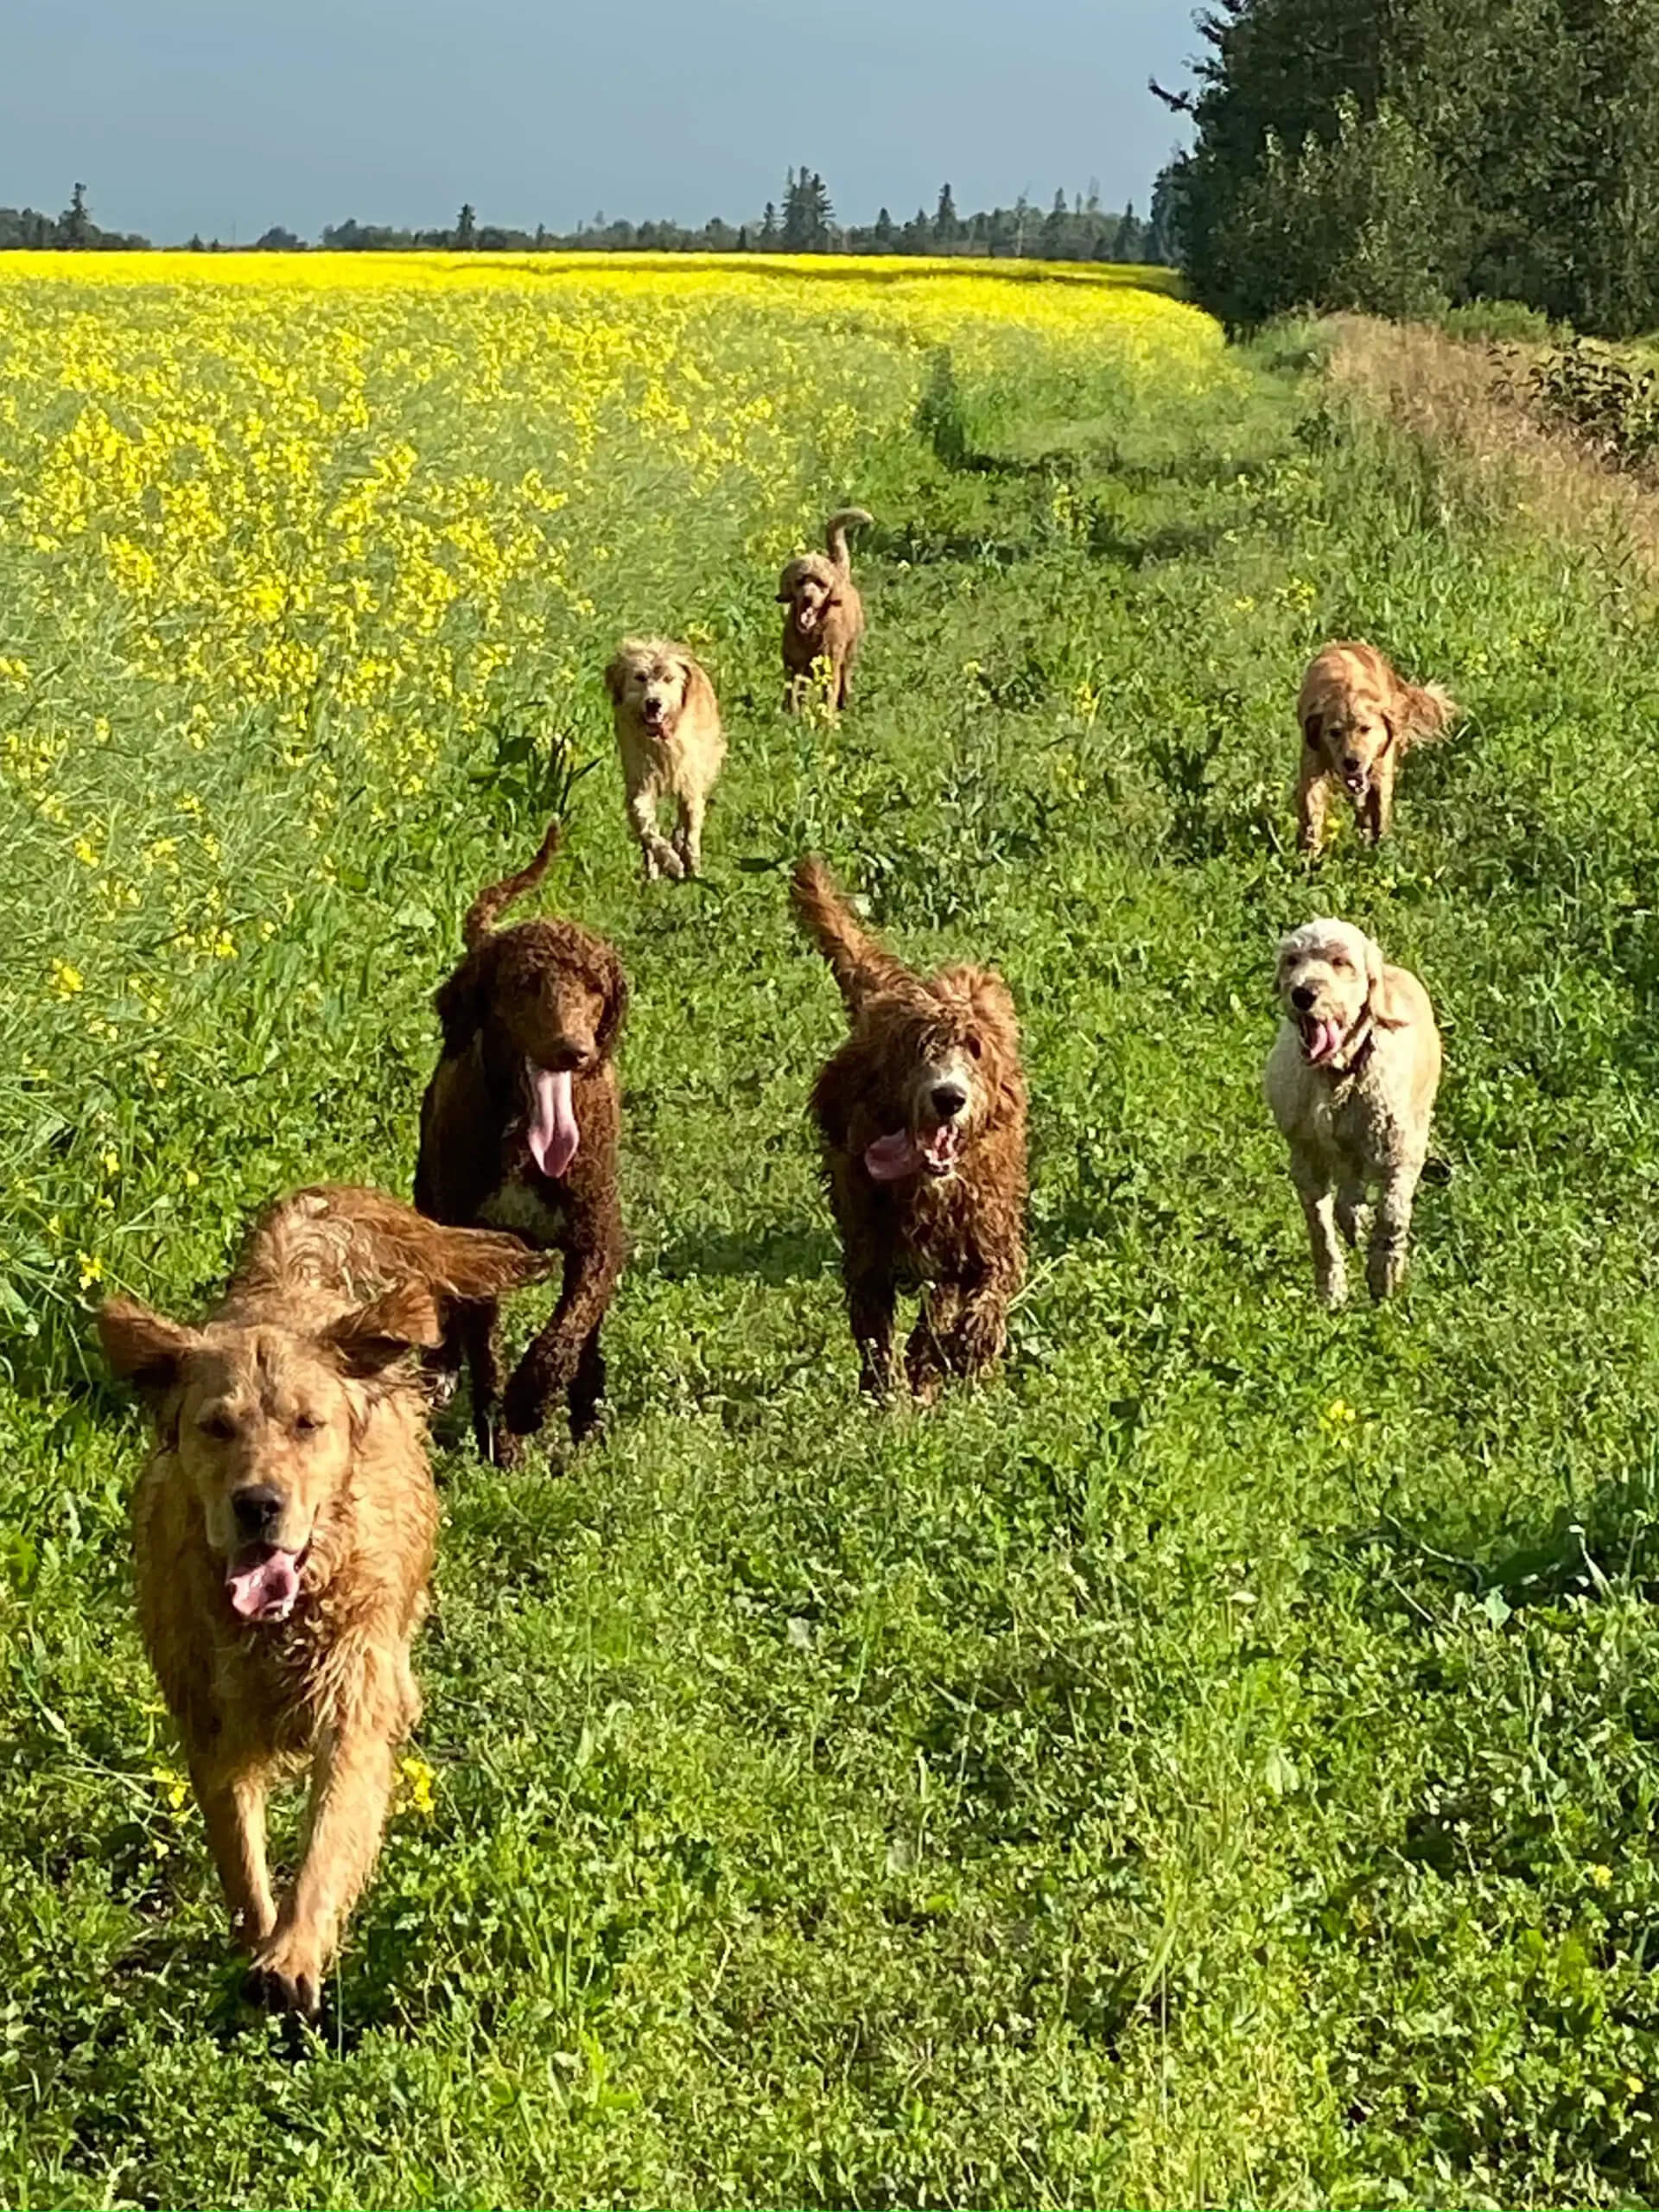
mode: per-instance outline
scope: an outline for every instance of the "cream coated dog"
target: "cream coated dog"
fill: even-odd
[[[606,671],[626,787],[629,818],[640,847],[645,879],[695,877],[700,873],[702,831],[708,799],[721,771],[726,748],[715,694],[708,675],[685,646],[664,639],[623,639]],[[666,793],[677,801],[679,819],[670,840],[663,839],[657,823],[658,799]]]
[[[1318,1295],[1331,1308],[1343,1304],[1348,1286],[1341,1238],[1357,1244],[1368,1194],[1381,1190],[1368,1255],[1367,1281],[1373,1299],[1384,1300],[1397,1289],[1405,1274],[1413,1201],[1428,1147],[1431,1116],[1441,1071],[1441,1046],[1429,996],[1415,976],[1385,963],[1377,944],[1351,923],[1321,918],[1289,932],[1280,944],[1275,986],[1285,1014],[1264,1071],[1267,1101],[1289,1147],[1291,1175],[1306,1216]]]

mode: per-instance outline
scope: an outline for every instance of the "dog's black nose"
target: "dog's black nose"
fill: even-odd
[[[967,1093],[957,1084],[947,1083],[935,1085],[931,1095],[932,1107],[942,1122],[950,1121],[962,1111],[967,1102]]]
[[[249,1541],[265,1538],[280,1516],[285,1501],[280,1492],[267,1484],[244,1486],[234,1492],[231,1502],[238,1531]]]
[[[1299,1010],[1306,1011],[1312,1007],[1316,995],[1314,988],[1307,984],[1295,986],[1291,993],[1292,1002]]]

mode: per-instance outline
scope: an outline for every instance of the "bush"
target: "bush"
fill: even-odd
[[[1368,118],[1351,95],[1338,102],[1336,137],[1328,143],[1310,132],[1293,155],[1270,133],[1262,172],[1243,192],[1219,239],[1230,289],[1219,309],[1233,327],[1252,328],[1274,315],[1307,304],[1418,320],[1443,312],[1447,302],[1436,246],[1443,194],[1437,165],[1412,124],[1385,103]]]
[[[1440,327],[1451,336],[1472,342],[1522,345],[1548,345],[1557,335],[1556,328],[1544,312],[1515,299],[1476,299],[1446,309],[1438,319]]]
[[[1567,427],[1592,446],[1603,458],[1627,467],[1649,462],[1659,448],[1659,372],[1592,341],[1576,340],[1557,348],[1533,368],[1529,381],[1534,402],[1546,419]]]

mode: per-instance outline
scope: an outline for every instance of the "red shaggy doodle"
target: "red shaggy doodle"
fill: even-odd
[[[606,1379],[600,1332],[626,1254],[616,1179],[620,1103],[613,1055],[626,1008],[627,988],[618,955],[607,942],[570,919],[537,919],[497,931],[496,916],[543,878],[558,843],[556,822],[527,868],[480,893],[462,925],[467,956],[435,996],[444,1047],[423,1103],[415,1198],[422,1211],[442,1222],[511,1230],[537,1248],[563,1254],[562,1292],[549,1322],[529,1345],[503,1393],[495,1339],[499,1305],[490,1299],[461,1309],[447,1337],[442,1364],[470,1367],[474,1428],[480,1452],[505,1465],[518,1457],[523,1438],[539,1430],[553,1398],[566,1394],[572,1438],[579,1440],[596,1425]]]
[[[911,1389],[930,1397],[945,1375],[974,1376],[995,1363],[1005,1347],[1007,1310],[1025,1271],[1027,1096],[1014,1004],[1003,982],[985,969],[958,965],[927,980],[915,975],[861,931],[819,861],[804,859],[794,872],[792,899],[798,916],[825,955],[847,1004],[852,1032],[820,1073],[812,1095],[831,1201],[841,1232],[849,1310],[866,1390],[885,1395],[894,1385],[894,1300],[900,1287],[927,1289],[926,1305],[906,1346],[906,1368]]]

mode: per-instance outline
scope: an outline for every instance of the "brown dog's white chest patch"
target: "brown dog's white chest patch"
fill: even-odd
[[[515,1177],[499,1186],[481,1205],[478,1217],[480,1225],[512,1231],[539,1247],[560,1243],[568,1226],[566,1209],[562,1198],[550,1202],[542,1192],[522,1177]]]

